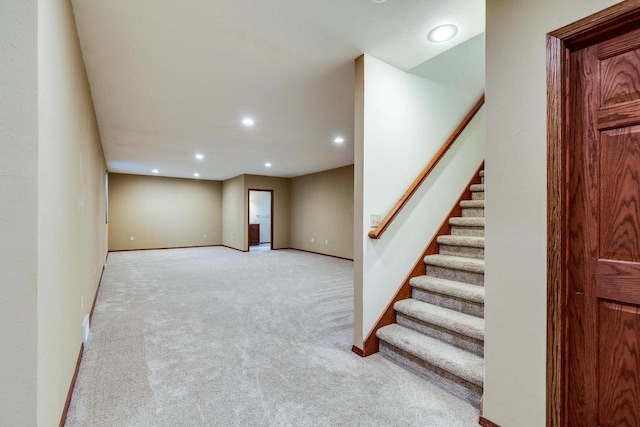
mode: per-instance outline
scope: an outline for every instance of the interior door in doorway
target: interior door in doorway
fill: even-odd
[[[568,63],[570,116],[566,152],[566,235],[567,321],[568,357],[565,370],[568,374],[567,403],[567,426],[640,426],[640,28],[571,52]]]

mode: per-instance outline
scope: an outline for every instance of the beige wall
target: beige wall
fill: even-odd
[[[273,190],[273,230],[272,243],[274,250],[292,247],[292,233],[300,228],[299,224],[315,214],[305,207],[306,203],[312,203],[314,207],[319,207],[318,200],[312,197],[305,197],[299,190],[295,209],[292,205],[291,194],[293,182],[297,181],[298,188],[308,186],[318,189],[328,188],[339,189],[335,177],[345,177],[350,174],[342,168],[292,179],[275,177],[252,175],[243,175],[224,181],[222,201],[223,210],[222,235],[223,245],[244,251],[248,251],[249,190]],[[318,230],[328,237],[322,237],[322,242],[328,239],[330,243],[324,248],[305,248],[302,242],[304,238],[301,234],[299,238],[300,243],[299,248],[343,257],[352,258],[353,242],[343,236],[331,237],[328,229],[333,228],[328,224],[333,218],[328,218]],[[351,209],[350,217],[352,228],[353,198],[353,170],[351,166],[350,203],[346,201],[347,196],[341,192],[339,197],[340,205]],[[345,230],[344,223],[348,222],[344,215],[335,216],[339,228]],[[334,207],[334,199],[330,204],[323,207],[323,212]],[[331,209],[326,216],[334,215]],[[323,184],[325,178],[330,182]],[[352,233],[350,228],[345,233]]]
[[[37,372],[37,424],[41,426],[56,425],[60,420],[81,345],[81,327],[84,316],[89,313],[98,284],[106,253],[105,196],[104,186],[105,164],[89,87],[82,58],[71,6],[69,0],[50,0],[38,2],[38,138],[39,144],[38,171],[38,262],[37,266],[38,286],[37,305],[38,309]]]
[[[222,241],[222,183],[218,181],[199,180],[110,173],[109,178],[109,250],[120,250],[220,245]],[[135,240],[129,240],[132,235]]]
[[[298,177],[291,179],[291,223],[290,227],[291,247],[319,253],[353,259],[354,189],[354,167],[352,165],[344,167]]]
[[[249,190],[273,190],[273,198],[272,200],[274,213],[272,218],[273,228],[272,245],[273,249],[290,248],[290,179],[283,178],[253,175],[244,175],[245,179],[244,198],[245,209],[244,218],[244,250],[248,250],[248,224],[249,220],[248,211],[248,194]]]
[[[222,244],[229,247],[243,251],[247,251],[247,238],[245,238],[246,228],[246,218],[247,206],[245,196],[245,176],[241,175],[224,181],[222,185]]]
[[[485,383],[485,417],[503,426],[545,426],[546,308],[546,67],[545,34],[615,3],[610,0],[544,0],[525,2],[489,0],[487,4],[486,112],[487,122],[486,155],[486,258],[485,353],[486,368]]]
[[[2,69],[0,77],[0,201],[0,269],[2,276],[0,280],[0,397],[0,426],[33,426],[36,422],[36,390],[37,306],[36,302],[37,286],[37,205],[38,157],[37,50],[37,0],[3,0],[0,4],[0,62]]]
[[[222,183],[222,245],[242,251],[246,251],[244,235],[245,233],[245,213],[247,209],[247,201],[244,195],[244,174],[234,178],[228,179]]]

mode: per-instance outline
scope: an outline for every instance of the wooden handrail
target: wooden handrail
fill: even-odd
[[[367,235],[372,239],[379,239],[392,222],[409,200],[415,193],[430,173],[444,156],[484,104],[484,93],[479,100],[450,136],[415,180],[391,210],[384,218],[375,229],[370,231]]]

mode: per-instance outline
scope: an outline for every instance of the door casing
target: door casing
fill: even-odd
[[[274,227],[274,190],[270,189],[260,189],[250,188],[247,192],[247,222],[245,226],[247,230],[247,240],[246,242],[248,251],[250,247],[248,240],[248,233],[250,214],[250,196],[251,192],[255,191],[260,192],[266,192],[270,193],[270,237],[270,249],[273,250],[274,248],[274,233],[273,235]]]
[[[569,78],[568,67],[570,52],[574,49],[591,45],[640,26],[640,0],[627,0],[581,20],[552,32],[547,35],[547,146],[548,152],[547,177],[547,365],[546,426],[566,426],[566,402],[568,359],[567,352],[567,287],[565,261],[567,232],[566,169],[566,151],[568,147],[568,140],[569,88]]]

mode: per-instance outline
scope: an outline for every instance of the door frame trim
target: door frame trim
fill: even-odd
[[[274,250],[274,233],[273,235],[274,227],[274,189],[269,189],[247,188],[247,221],[245,225],[247,228],[247,250],[250,250],[250,244],[248,234],[248,230],[250,222],[250,195],[252,191],[261,192],[270,192],[270,236],[270,250]]]
[[[551,427],[566,426],[566,405],[568,362],[566,341],[568,326],[566,319],[567,313],[567,289],[565,263],[566,257],[566,233],[568,228],[566,221],[566,164],[565,153],[568,148],[568,118],[571,114],[568,89],[569,79],[568,63],[571,50],[588,46],[617,34],[621,34],[640,24],[640,0],[627,0],[547,34],[547,252],[547,343],[546,426]]]

